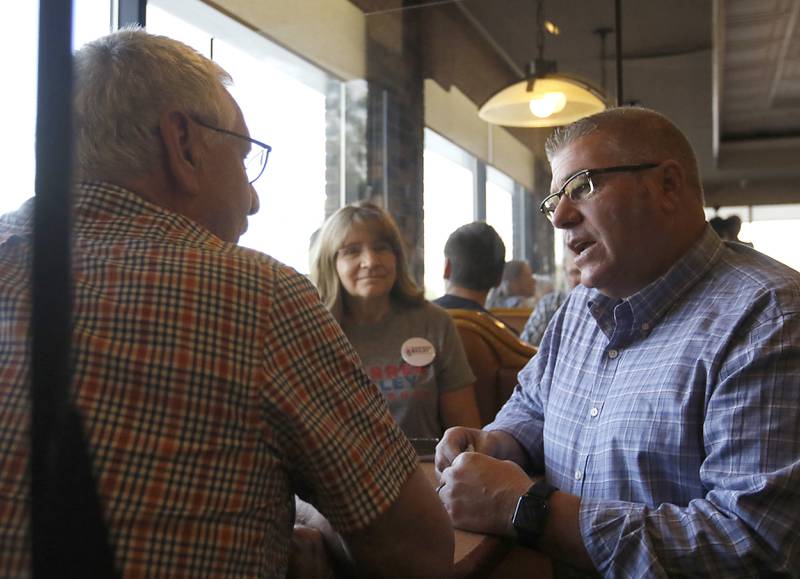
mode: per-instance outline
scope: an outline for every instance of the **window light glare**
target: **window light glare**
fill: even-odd
[[[529,102],[529,107],[532,114],[539,118],[546,118],[563,110],[567,103],[566,95],[562,92],[547,92],[540,96],[532,98]]]

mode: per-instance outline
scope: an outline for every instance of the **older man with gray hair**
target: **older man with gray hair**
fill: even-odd
[[[231,79],[220,67],[177,41],[128,28],[90,43],[75,54],[75,111],[77,175],[74,214],[73,392],[85,424],[100,497],[119,569],[123,576],[177,576],[281,577],[287,575],[297,494],[317,507],[344,539],[343,552],[364,576],[447,576],[454,560],[452,527],[411,446],[389,414],[381,396],[364,373],[358,357],[306,278],[268,256],[235,245],[259,203],[253,184],[265,169],[270,146],[250,137],[241,111],[225,88]],[[0,576],[25,576],[30,569],[27,382],[32,368],[29,337],[32,201],[0,219],[0,432]],[[292,570],[324,573],[324,562],[314,568],[301,558]]]
[[[515,537],[522,545],[542,549],[566,564],[612,577],[720,576],[798,576],[800,561],[798,485],[800,478],[800,274],[741,244],[725,243],[705,224],[702,191],[693,150],[680,130],[662,115],[646,109],[618,107],[554,131],[546,146],[552,169],[551,193],[541,205],[542,213],[563,231],[581,279],[547,328],[537,354],[519,375],[519,386],[493,422],[482,429],[450,428],[437,448],[437,465],[445,484],[440,493],[457,527]]]

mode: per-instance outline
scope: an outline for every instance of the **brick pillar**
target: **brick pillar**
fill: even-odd
[[[396,220],[408,250],[410,273],[420,285],[423,279],[423,201],[422,194],[424,131],[423,69],[420,50],[421,42],[420,10],[406,10],[400,12],[372,15],[367,18],[367,79],[368,83],[366,131],[367,153],[367,189],[363,194],[383,206]]]
[[[549,191],[551,175],[549,166],[545,158],[537,154],[534,171],[534,192],[526,192],[530,196],[527,211],[527,221],[532,245],[528,248],[529,262],[534,272],[551,275],[555,272],[554,253],[554,242],[553,227],[545,217],[540,213],[539,208],[545,193]]]

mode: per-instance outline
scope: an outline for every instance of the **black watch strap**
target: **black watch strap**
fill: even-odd
[[[552,493],[559,489],[541,479],[530,487],[526,494],[519,498],[512,521],[513,525],[518,536],[518,542],[526,547],[535,548],[537,545],[549,514],[549,506],[548,499]]]

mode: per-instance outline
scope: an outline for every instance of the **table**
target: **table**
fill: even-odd
[[[492,579],[512,579],[516,577],[535,579],[552,579],[553,575],[552,564],[549,558],[542,553],[530,549],[519,547],[512,541],[495,536],[476,533],[455,529],[454,578],[461,579],[487,578]],[[421,462],[422,468],[434,487],[438,486],[433,462]]]

